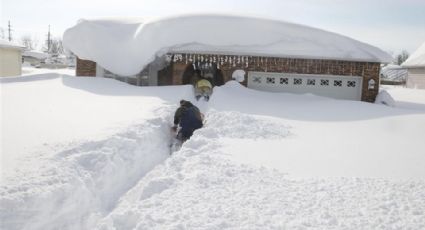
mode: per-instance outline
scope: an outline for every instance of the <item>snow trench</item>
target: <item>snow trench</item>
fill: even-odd
[[[90,141],[76,145],[70,149],[58,153],[51,157],[44,159],[40,167],[35,167],[28,161],[26,167],[11,178],[6,178],[5,183],[0,186],[0,229],[91,229],[98,219],[107,214],[114,208],[120,197],[138,182],[144,175],[166,159],[170,155],[169,142],[163,140],[170,140],[169,123],[171,117],[157,117],[132,126],[121,132],[99,141]]]

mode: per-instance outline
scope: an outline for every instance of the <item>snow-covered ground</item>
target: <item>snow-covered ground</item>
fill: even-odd
[[[180,99],[193,99],[191,86],[162,87],[137,87],[113,80],[101,78],[80,78],[57,74],[45,74],[1,79],[2,177],[0,191],[0,229],[269,229],[425,229],[425,141],[425,91],[400,88],[386,88],[396,101],[396,107],[361,102],[337,100],[314,96],[259,92],[245,88],[234,82],[215,88],[210,102],[198,104],[207,117],[205,127],[195,132],[194,136],[184,144],[181,150],[169,156],[170,127],[173,113]]]
[[[37,68],[30,66],[27,65],[22,67],[22,76],[27,76],[39,74],[46,74],[51,73],[62,74],[71,76],[75,76],[75,68],[65,68],[53,69],[41,68]]]

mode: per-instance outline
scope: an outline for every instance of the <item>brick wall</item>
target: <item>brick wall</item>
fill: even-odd
[[[374,102],[379,89],[379,79],[380,63],[330,60],[306,59],[284,58],[258,57],[249,57],[238,63],[238,56],[210,55],[205,55],[207,58],[216,57],[216,63],[220,63],[219,68],[223,74],[224,82],[231,80],[231,76],[234,70],[238,69],[242,69],[246,71],[259,71],[285,73],[330,75],[355,76],[361,76],[363,79],[362,94],[361,101]],[[166,76],[161,76],[170,74],[170,81],[163,81],[174,85],[178,85],[182,84],[183,74],[187,66],[192,63],[188,59],[190,55],[182,54],[178,60],[172,63],[172,70],[160,72],[159,77],[168,77]],[[96,76],[96,63],[94,62],[77,58],[76,72],[77,76]],[[375,88],[371,90],[368,89],[368,81],[373,78],[375,82]],[[218,60],[226,58],[236,60],[231,63],[227,62],[221,62]],[[242,84],[246,86],[246,79]]]
[[[246,71],[273,72],[284,73],[307,74],[330,75],[355,76],[359,76],[363,77],[362,96],[361,101],[374,102],[379,89],[379,79],[380,63],[344,61],[332,60],[305,59],[285,58],[255,57],[243,58],[243,61],[238,62],[238,56],[209,55],[204,55],[208,60],[212,57],[216,56],[216,61],[219,65],[219,69],[222,71],[225,82],[231,80],[231,76],[234,70],[241,69]],[[182,54],[178,60],[173,65],[173,84],[181,84],[182,75],[187,65],[191,64],[189,57],[190,55]],[[368,89],[368,81],[373,78],[375,82],[375,88],[371,90]],[[228,62],[223,62],[217,61],[227,57],[228,61],[231,56],[232,58],[232,63]],[[241,83],[246,86],[247,85],[246,78],[245,81]]]
[[[77,56],[76,69],[76,76],[96,76],[96,62],[91,61],[87,60],[79,59]]]

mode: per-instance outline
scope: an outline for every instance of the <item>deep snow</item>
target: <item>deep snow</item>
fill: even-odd
[[[193,101],[192,88],[187,86],[165,87],[136,87],[106,78],[82,78],[53,74],[1,79],[2,124],[2,177],[0,189],[0,228],[5,229],[238,229],[400,229],[425,229],[425,145],[421,139],[425,133],[425,91],[390,87],[386,89],[396,101],[395,107],[352,101],[343,101],[310,95],[298,95],[262,92],[247,89],[234,82],[215,88],[210,102],[198,104],[206,116],[206,125],[184,144],[181,150],[169,157],[170,126],[173,112],[182,97]],[[415,101],[414,106],[405,106],[408,101]]]
[[[63,38],[64,46],[81,58],[94,61],[104,68],[114,73],[125,76],[136,75],[148,64],[167,53],[192,53],[234,55],[285,57],[320,59],[345,60],[387,63],[392,62],[392,57],[380,49],[342,35],[302,25],[269,19],[246,16],[209,14],[201,14],[197,15],[183,15],[161,18],[126,18],[89,20],[83,19],[76,25],[65,32]]]

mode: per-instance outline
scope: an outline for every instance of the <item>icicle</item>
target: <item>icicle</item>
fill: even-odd
[[[196,70],[196,66],[194,62],[192,65],[193,65],[193,69]]]
[[[218,62],[217,65],[217,69],[220,69],[220,62]]]
[[[189,57],[189,61],[192,62],[192,54],[190,54]]]
[[[241,62],[241,57],[239,55],[238,57],[237,61],[238,59],[237,63],[240,64]]]
[[[225,56],[224,61],[224,62],[228,62],[228,56]]]
[[[204,60],[204,58],[202,54],[200,61],[201,60],[202,63]]]
[[[172,57],[171,55],[167,54],[165,56],[166,62],[170,62]]]
[[[213,62],[216,63],[217,57],[215,55],[213,58]]]
[[[177,55],[174,55],[173,60],[174,64],[177,60]]]

